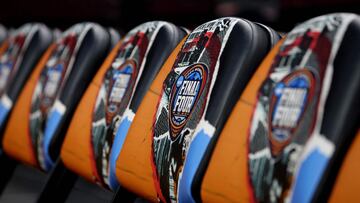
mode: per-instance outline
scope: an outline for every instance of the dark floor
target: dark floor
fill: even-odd
[[[47,175],[39,171],[29,167],[22,165],[18,165],[14,174],[3,193],[0,197],[0,203],[28,203],[35,202],[41,190],[47,179]],[[81,202],[92,203],[92,202],[97,203],[110,202],[114,193],[103,189],[97,186],[98,185],[91,184],[80,178],[79,178],[74,187],[66,202],[69,203]]]

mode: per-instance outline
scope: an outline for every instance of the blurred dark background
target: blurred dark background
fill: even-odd
[[[17,27],[24,23],[32,21],[38,21],[46,23],[51,27],[57,27],[61,29],[65,29],[75,23],[83,21],[94,21],[106,26],[112,26],[125,32],[140,23],[151,20],[166,20],[191,29],[200,24],[221,16],[238,16],[262,23],[267,24],[280,31],[287,32],[296,24],[312,17],[331,12],[349,12],[360,13],[360,0],[1,0],[0,5],[0,22],[8,27]]]

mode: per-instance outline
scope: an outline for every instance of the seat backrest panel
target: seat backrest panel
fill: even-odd
[[[124,38],[117,46],[103,65],[88,89],[79,106],[70,125],[65,142],[62,148],[62,159],[66,166],[75,172],[88,179],[108,188],[116,189],[118,182],[112,178],[111,174],[109,158],[116,131],[124,116],[130,113],[135,114],[137,110],[137,106],[164,62],[172,50],[183,37],[186,32],[169,23],[160,21],[154,21],[142,24],[136,27],[127,33]],[[82,148],[75,148],[76,143],[81,143]]]
[[[272,46],[270,35],[267,30],[248,21],[234,18],[222,18],[202,25],[191,32],[182,46],[178,51],[177,56],[169,58],[163,69],[168,70],[165,80],[163,76],[156,79],[142,102],[131,126],[128,135],[123,135],[125,141],[116,164],[116,174],[122,185],[139,195],[153,201],[157,199],[168,201],[177,199],[177,189],[188,147],[192,145],[192,136],[204,122],[213,129],[221,128],[224,119],[234,103],[227,100],[236,101],[238,96],[245,85],[246,79],[250,77],[262,58]],[[189,190],[186,195],[192,196],[192,186],[185,185]],[[207,147],[207,143],[204,143],[203,149]],[[194,168],[198,167],[197,162]]]
[[[72,101],[68,103],[62,103],[68,113],[76,103],[76,96],[81,95],[81,90],[86,84],[86,80],[92,77],[92,72],[97,70],[96,64],[101,62],[108,49],[112,46],[110,38],[118,38],[115,33],[110,36],[109,33],[98,25],[91,23],[79,23],[65,31],[48,49],[26,83],[20,94],[19,99],[15,104],[14,109],[10,117],[4,136],[3,144],[5,152],[18,160],[46,171],[50,170],[57,157],[56,153],[52,154],[53,146],[49,143],[54,142],[59,146],[63,140],[46,135],[46,129],[49,124],[48,119],[57,103],[62,99],[71,97]],[[68,88],[69,84],[76,87],[76,91]],[[82,45],[91,43],[91,46],[84,46]],[[66,129],[66,126],[61,127]]]
[[[358,61],[349,64],[349,58],[356,59],[353,54],[349,54],[353,49],[349,42],[355,40],[354,35],[358,36],[358,25],[359,17],[355,15],[338,13],[312,19],[295,27],[270,53],[259,68],[241,96],[219,137],[203,182],[201,194],[202,200],[206,202],[232,201],[237,202],[280,202],[286,200],[297,202],[309,202],[313,200],[323,200],[330,194],[325,192],[332,188],[331,179],[337,176],[335,163],[341,163],[341,155],[346,149],[347,143],[354,138],[358,123],[359,111],[353,109],[358,97],[354,92],[358,91],[359,78]]]

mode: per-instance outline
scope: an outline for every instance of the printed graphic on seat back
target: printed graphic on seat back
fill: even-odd
[[[76,79],[68,80],[73,74],[88,74],[87,77],[91,77],[91,69],[97,70],[95,64],[90,66],[84,67],[79,66],[79,59],[83,63],[84,60],[82,55],[86,55],[88,51],[83,48],[89,41],[86,37],[96,25],[89,23],[75,25],[67,30],[62,35],[47,51],[27,82],[11,115],[4,139],[4,148],[7,153],[21,161],[39,168],[46,171],[50,169],[52,164],[48,157],[49,137],[46,141],[44,131],[48,124],[47,119],[49,114],[60,94],[64,91],[64,87],[69,83],[76,83]],[[110,42],[106,39],[100,47],[106,52]],[[81,68],[89,70],[90,72],[86,72],[75,70]],[[97,57],[101,60],[102,53],[98,53]],[[18,146],[21,146],[22,150],[20,152]],[[81,94],[80,90],[77,94]]]
[[[152,159],[154,159],[153,171],[155,180],[160,187],[156,188],[160,199],[165,202],[171,197],[176,199],[176,187],[178,178],[187,146],[183,143],[189,143],[190,136],[201,118],[204,111],[208,93],[211,91],[210,88],[214,75],[218,70],[216,66],[217,59],[220,54],[220,49],[223,39],[214,36],[220,31],[220,26],[216,25],[207,30],[196,29],[192,32],[198,32],[198,36],[190,34],[177,58],[172,70],[168,75],[164,82],[163,92],[160,98],[153,128],[154,135]],[[219,48],[217,49],[209,49],[209,53],[205,52],[206,45],[211,38],[211,45]],[[203,60],[199,60],[203,54],[205,55]],[[173,147],[171,143],[177,143]],[[230,23],[230,21],[226,22],[223,23]],[[167,193],[163,194],[164,190]]]
[[[41,56],[51,43],[53,39],[52,33],[45,25],[36,23],[28,23],[15,30],[8,35],[6,49],[0,57],[0,128],[2,133],[5,127],[9,112],[11,111],[13,104],[16,100],[24,84]]]
[[[28,26],[30,27],[25,27],[22,29],[20,28],[20,33],[16,35],[16,34],[9,37],[9,44],[5,52],[1,57],[1,67],[0,94],[2,95],[6,89],[7,87],[8,81],[11,80],[11,76],[15,74],[16,74],[18,67],[16,67],[16,63],[20,64],[23,57],[23,51],[21,51],[24,45],[24,43],[28,33],[26,33],[26,31],[30,32],[29,31],[31,25]],[[28,48],[24,47],[24,49]]]
[[[166,77],[160,77],[155,80],[147,95],[143,101],[127,136],[124,145],[117,162],[117,175],[123,186],[140,195],[153,201],[159,199],[164,202],[176,201],[178,197],[178,186],[184,165],[185,158],[195,130],[200,125],[205,125],[212,130],[221,126],[232,106],[238,98],[240,92],[253,72],[272,45],[270,41],[277,41],[279,37],[276,33],[262,26],[254,24],[248,21],[234,18],[222,18],[201,25],[189,34],[181,48],[174,52],[175,56],[170,57],[162,69],[167,70]],[[136,148],[146,148],[141,151]],[[215,120],[207,119],[208,116]],[[148,182],[152,181],[152,187]],[[212,115],[208,115],[211,111]]]
[[[350,92],[360,89],[347,90],[360,80],[358,63],[348,64],[343,53],[354,52],[349,46],[349,38],[344,36],[350,33],[358,35],[358,31],[354,32],[354,27],[358,27],[359,17],[351,14],[331,14],[312,19],[295,27],[271,52],[250,81],[228,120],[218,140],[202,185],[202,200],[206,202],[232,201],[237,202],[309,202],[320,193],[321,189],[330,185],[321,183],[326,177],[332,164],[332,160],[341,148],[345,140],[353,139],[358,127],[355,121],[359,113],[350,109],[354,106],[357,96]],[[342,110],[337,110],[339,104]],[[340,102],[339,98],[346,98]]]
[[[109,173],[109,157],[115,134],[124,115],[135,114],[137,107],[137,103],[141,100],[149,85],[172,50],[185,35],[184,31],[169,23],[158,21],[143,24],[131,30],[116,47],[109,56],[95,77],[83,98],[73,118],[62,149],[62,160],[67,167],[86,178],[104,186],[116,189],[117,185],[116,180],[110,180]],[[76,148],[75,145],[81,145],[81,148]]]

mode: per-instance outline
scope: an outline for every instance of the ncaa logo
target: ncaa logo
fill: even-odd
[[[272,92],[269,115],[270,116],[269,123],[270,128],[269,137],[272,154],[276,156],[292,141],[292,137],[303,117],[306,109],[313,96],[315,87],[315,80],[313,74],[308,70],[302,69],[293,72],[285,77],[279,82],[275,86]]]
[[[174,83],[171,91],[170,104],[170,136],[174,140],[185,125],[198,101],[206,84],[208,71],[204,64],[195,64],[186,68],[179,76]]]
[[[109,73],[109,83],[110,87],[108,91],[108,106],[106,114],[106,119],[108,123],[111,123],[111,121],[118,111],[121,103],[123,101],[124,97],[131,86],[136,76],[136,62],[133,60],[127,60],[117,68],[115,64],[116,69],[111,68]]]

